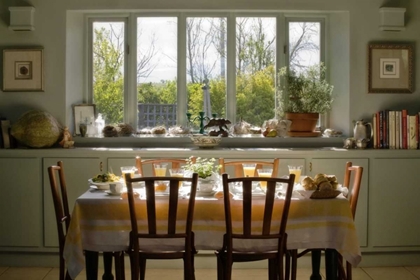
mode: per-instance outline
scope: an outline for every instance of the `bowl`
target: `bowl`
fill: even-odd
[[[200,148],[212,148],[219,145],[222,139],[221,137],[217,136],[210,136],[198,134],[199,135],[194,135],[191,137],[189,138],[192,140],[193,144],[199,147]]]

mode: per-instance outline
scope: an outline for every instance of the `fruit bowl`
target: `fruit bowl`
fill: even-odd
[[[190,137],[191,141],[192,139],[193,144],[199,147],[200,148],[212,148],[219,145],[222,139],[220,136],[209,136],[200,134],[196,134]]]

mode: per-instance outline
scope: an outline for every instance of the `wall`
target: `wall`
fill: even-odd
[[[190,9],[281,10],[290,12],[315,11],[322,13],[331,13],[327,45],[330,58],[328,65],[331,71],[330,78],[336,88],[338,108],[332,112],[331,126],[350,133],[352,125],[351,121],[363,118],[368,120],[375,111],[388,108],[399,110],[406,108],[412,113],[420,111],[420,102],[419,89],[411,94],[367,94],[367,47],[370,42],[384,41],[393,42],[415,42],[419,39],[420,19],[414,12],[420,10],[420,1],[412,0],[387,1],[381,0],[354,0],[350,1],[338,0],[252,0],[245,1],[235,0],[228,1],[220,0],[209,1],[201,0],[159,0],[151,1],[119,0],[74,0],[70,1],[44,0],[21,1],[17,0],[0,0],[0,49],[15,47],[40,46],[44,47],[45,63],[45,92],[30,93],[26,92],[0,92],[0,114],[14,121],[28,109],[36,108],[48,111],[65,125],[72,125],[72,104],[84,101],[85,90],[83,84],[85,70],[82,63],[84,55],[82,47],[83,37],[76,33],[66,31],[67,26],[80,26],[84,21],[78,12],[89,10],[104,10],[115,9],[129,11],[141,9]],[[35,32],[15,32],[8,30],[9,20],[8,7],[31,5],[35,7]],[[401,32],[379,32],[380,17],[379,8],[383,6],[407,8],[406,17],[406,30]],[[415,60],[415,70],[420,64],[420,60]],[[419,80],[420,73],[415,73],[415,81]],[[415,53],[419,53],[418,43],[415,47]]]

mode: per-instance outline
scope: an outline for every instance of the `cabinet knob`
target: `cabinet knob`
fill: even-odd
[[[312,162],[310,162],[309,165],[309,171],[312,172]]]
[[[103,172],[103,162],[100,162],[99,166],[100,172]]]

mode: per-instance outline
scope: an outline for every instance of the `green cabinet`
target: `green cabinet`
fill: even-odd
[[[414,250],[418,251],[420,247],[420,232],[419,221],[420,205],[419,201],[420,195],[420,171],[419,173],[420,162],[420,158],[378,158],[373,160],[372,169],[372,180],[370,184],[370,197],[369,201],[370,209],[370,218],[371,228],[370,233],[372,245],[375,249],[392,250]]]
[[[42,185],[41,162],[41,158],[0,158],[0,170],[1,186],[2,190],[0,208],[0,224],[2,229],[0,231],[0,247],[7,248],[25,247],[28,248],[37,248],[42,246],[42,194],[40,190]]]
[[[73,210],[75,200],[82,194],[89,189],[88,179],[99,173],[104,172],[105,168],[104,161],[100,158],[91,157],[93,158],[80,158],[76,157],[72,158],[43,158],[43,165],[44,189],[43,193],[44,197],[44,247],[58,247],[57,226],[55,220],[55,215],[50,185],[47,168],[52,165],[56,165],[59,160],[63,161],[63,167],[66,181],[70,212]]]

